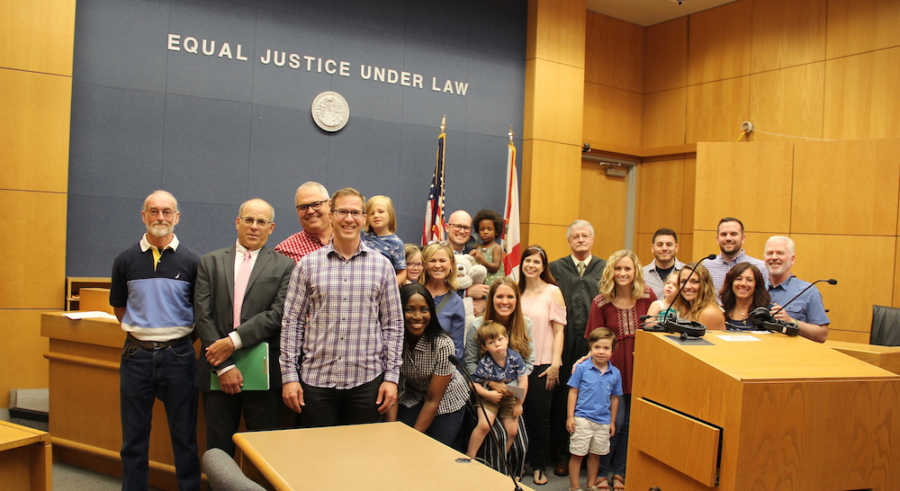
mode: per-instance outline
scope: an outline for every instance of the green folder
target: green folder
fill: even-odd
[[[243,383],[242,390],[269,390],[270,386],[269,369],[269,342],[262,342],[251,348],[247,348],[238,350],[233,353],[232,358],[243,377]],[[210,390],[221,390],[218,375],[212,371],[210,381]]]

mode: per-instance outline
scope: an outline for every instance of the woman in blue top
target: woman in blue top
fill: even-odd
[[[425,265],[425,269],[420,280],[432,296],[436,307],[438,320],[441,326],[450,336],[454,343],[454,353],[458,359],[462,360],[464,351],[465,321],[465,311],[462,299],[456,292],[456,267],[453,252],[447,244],[434,243],[425,247],[422,253]]]

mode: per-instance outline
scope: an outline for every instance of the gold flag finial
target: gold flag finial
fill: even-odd
[[[441,133],[445,132],[446,126],[446,115],[442,115],[442,119],[440,128],[441,132]]]
[[[513,143],[513,133],[512,128],[510,125],[509,127],[508,135],[509,139],[509,143]]]

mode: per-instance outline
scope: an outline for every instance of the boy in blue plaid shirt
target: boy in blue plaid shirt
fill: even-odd
[[[478,422],[470,437],[467,454],[471,459],[475,456],[498,414],[498,412],[507,433],[507,452],[517,434],[518,419],[523,409],[522,405],[527,391],[528,377],[525,373],[525,363],[519,353],[508,347],[508,340],[505,326],[495,322],[488,322],[480,327],[476,333],[484,353],[472,376],[475,387],[485,411],[478,411]],[[487,381],[501,382],[507,384],[503,391],[489,390],[481,384]]]

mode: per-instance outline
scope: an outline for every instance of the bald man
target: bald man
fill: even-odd
[[[233,435],[243,414],[247,429],[254,431],[278,428],[281,402],[281,384],[278,360],[281,322],[284,301],[294,264],[292,260],[264,246],[275,227],[273,207],[264,200],[256,198],[243,202],[234,221],[238,239],[233,245],[201,256],[198,269],[194,301],[196,330],[201,340],[203,349],[197,373],[197,383],[203,395],[206,418],[208,448],[219,448],[233,455],[234,451]],[[235,352],[249,350],[262,342],[268,342],[270,390],[243,391],[244,375],[234,362]],[[222,390],[210,390],[212,377],[216,377]]]
[[[477,241],[472,235],[472,218],[470,214],[463,210],[459,210],[452,212],[445,226],[449,243],[454,252],[458,254],[466,254],[477,246]]]
[[[297,263],[306,255],[329,243],[332,238],[332,230],[330,218],[330,196],[327,189],[320,183],[313,181],[307,181],[299,186],[295,193],[295,205],[298,218],[302,230],[285,239],[275,247],[275,251],[290,258]]]
[[[177,200],[168,191],[158,190],[146,197],[141,214],[146,230],[141,239],[116,257],[111,274],[110,304],[127,335],[120,364],[120,401],[123,444],[120,452],[123,468],[123,489],[147,489],[149,439],[154,401],[158,397],[165,405],[172,444],[179,489],[199,489],[201,482],[196,440],[197,394],[194,382],[195,360],[191,337],[194,320],[192,299],[198,260],[198,256],[180,243],[173,231],[180,218]]]

